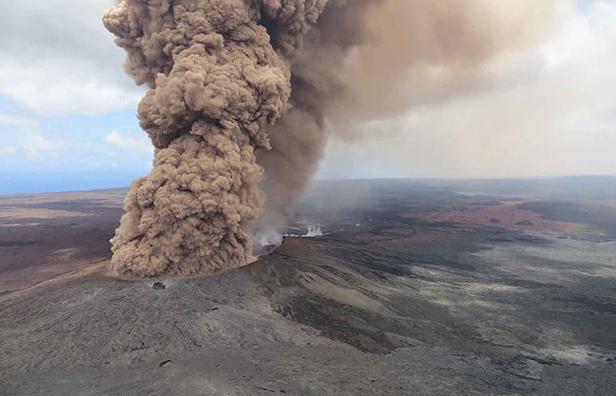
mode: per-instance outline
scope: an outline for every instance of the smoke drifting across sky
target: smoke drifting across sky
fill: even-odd
[[[403,1],[412,12],[396,14],[393,18],[421,21],[400,25],[410,38],[407,57],[384,46],[359,50],[369,62],[348,62],[361,71],[350,73],[367,81],[378,81],[367,77],[387,68],[378,64],[384,57],[375,53],[393,53],[393,59],[405,59],[394,74],[393,85],[375,84],[378,94],[364,88],[362,84],[350,84],[359,88],[352,100],[342,103],[343,110],[356,110],[354,116],[341,118],[355,122],[351,128],[338,129],[351,132],[347,137],[337,133],[329,143],[319,176],[326,178],[351,177],[511,177],[586,174],[613,174],[616,169],[616,157],[611,154],[616,146],[616,99],[611,88],[616,81],[616,1],[589,1],[582,13],[574,1],[486,2],[481,1],[453,2]],[[445,25],[444,13],[433,12],[435,3],[447,3],[446,12],[463,22]],[[392,32],[387,29],[372,36],[385,37]],[[395,39],[372,42],[396,43]],[[380,12],[381,18],[387,18],[387,12]],[[458,3],[458,11],[450,5]]]
[[[496,2],[488,0],[458,0],[445,2],[437,0],[372,0],[334,1],[329,0],[316,26],[312,27],[291,66],[293,91],[291,99],[294,109],[270,130],[273,150],[260,154],[260,162],[265,168],[264,189],[268,198],[259,226],[263,228],[270,224],[279,224],[292,210],[293,204],[301,194],[304,186],[312,179],[329,137],[347,146],[352,141],[354,150],[368,145],[373,151],[388,150],[403,154],[409,147],[395,143],[403,135],[391,125],[379,129],[378,120],[397,118],[412,107],[444,101],[473,89],[479,89],[489,76],[487,66],[500,56],[546,38],[561,14],[562,1],[537,1]],[[337,176],[336,169],[343,168],[340,163],[329,162],[325,170],[326,175]],[[381,147],[384,141],[389,147]]]
[[[481,88],[489,74],[486,66],[494,59],[547,36],[564,3],[558,0],[502,2],[487,0],[329,0],[126,0],[104,17],[105,26],[118,37],[117,43],[129,53],[126,69],[136,82],[151,87],[139,105],[139,121],[157,149],[152,174],[133,182],[126,201],[126,213],[114,237],[112,267],[127,276],[189,275],[242,265],[249,259],[252,247],[248,231],[249,225],[261,229],[283,221],[316,171],[329,137],[337,136],[346,141],[371,140],[371,133],[386,133],[365,128],[371,121],[398,116],[412,106],[447,100],[460,92]]]

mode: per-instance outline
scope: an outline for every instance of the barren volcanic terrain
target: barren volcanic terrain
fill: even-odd
[[[123,190],[0,197],[0,395],[535,395],[616,395],[616,178],[607,177],[522,181],[439,181],[393,180],[316,182],[283,233],[302,236],[311,227],[313,237],[286,237],[280,247],[249,265],[214,275],[187,279],[128,281],[116,279],[109,271],[109,242],[122,211]]]

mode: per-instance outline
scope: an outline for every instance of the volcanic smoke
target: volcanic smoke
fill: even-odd
[[[396,115],[412,104],[435,100],[478,81],[483,63],[534,36],[534,22],[545,20],[553,0],[504,2],[485,0],[125,0],[104,15],[104,26],[117,37],[116,43],[127,51],[126,70],[138,84],[148,84],[149,90],[137,108],[140,124],[156,147],[152,173],[133,182],[125,201],[125,213],[112,241],[112,268],[124,277],[186,276],[240,266],[250,259],[253,246],[248,232],[283,223],[316,171],[330,133],[352,139],[358,122]]]

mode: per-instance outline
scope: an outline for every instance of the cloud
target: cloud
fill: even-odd
[[[114,130],[104,138],[105,143],[127,150],[132,151],[151,154],[153,151],[153,147],[151,143],[148,138],[143,135],[135,136],[125,136],[121,134],[116,130]]]
[[[61,151],[65,149],[67,143],[62,139],[55,138],[53,139],[49,139],[39,134],[30,132],[20,135],[19,140],[22,149],[28,159],[35,161],[39,161],[51,156],[57,155]]]
[[[29,118],[20,117],[6,114],[0,114],[0,125],[16,126],[17,127],[29,129],[39,129],[39,121]]]
[[[39,133],[40,125],[38,121],[34,119],[4,114],[0,114],[0,126],[8,126],[14,128],[13,133],[14,138],[12,139],[10,144],[4,146],[0,146],[0,155],[16,155],[23,153],[27,159],[34,161],[41,161],[47,157],[55,155],[66,147],[66,142],[62,139],[45,137]]]
[[[25,65],[4,55],[0,55],[0,93],[8,96],[16,102],[34,112],[48,116],[60,116],[72,113],[100,114],[123,109],[133,106],[138,102],[140,95],[134,90],[106,80],[105,75],[99,75],[96,66],[87,61],[73,60],[49,61],[46,65],[36,64]]]
[[[104,30],[101,20],[103,13],[114,5],[114,0],[56,0],[42,2],[38,0],[22,0],[4,3],[0,15],[0,94],[8,96],[19,104],[40,114],[57,116],[75,112],[95,114],[123,109],[136,104],[143,92],[124,73],[122,67],[124,55],[113,43],[112,36]]]
[[[0,149],[0,155],[14,155],[18,153],[18,148],[15,146],[10,145],[6,146],[1,146]]]

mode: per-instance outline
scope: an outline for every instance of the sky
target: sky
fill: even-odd
[[[391,118],[374,120],[360,126],[362,138],[331,140],[316,178],[451,177],[528,177],[616,173],[616,0],[562,0],[562,13],[551,32],[532,44],[501,55],[486,65],[484,82],[440,101],[420,103]],[[116,3],[111,0],[22,0],[3,3],[0,15],[0,194],[52,191],[69,191],[128,186],[134,178],[147,174],[151,168],[153,150],[145,133],[140,130],[136,116],[136,105],[146,89],[138,86],[123,72],[124,52],[114,45],[112,36],[102,27],[101,16]]]

